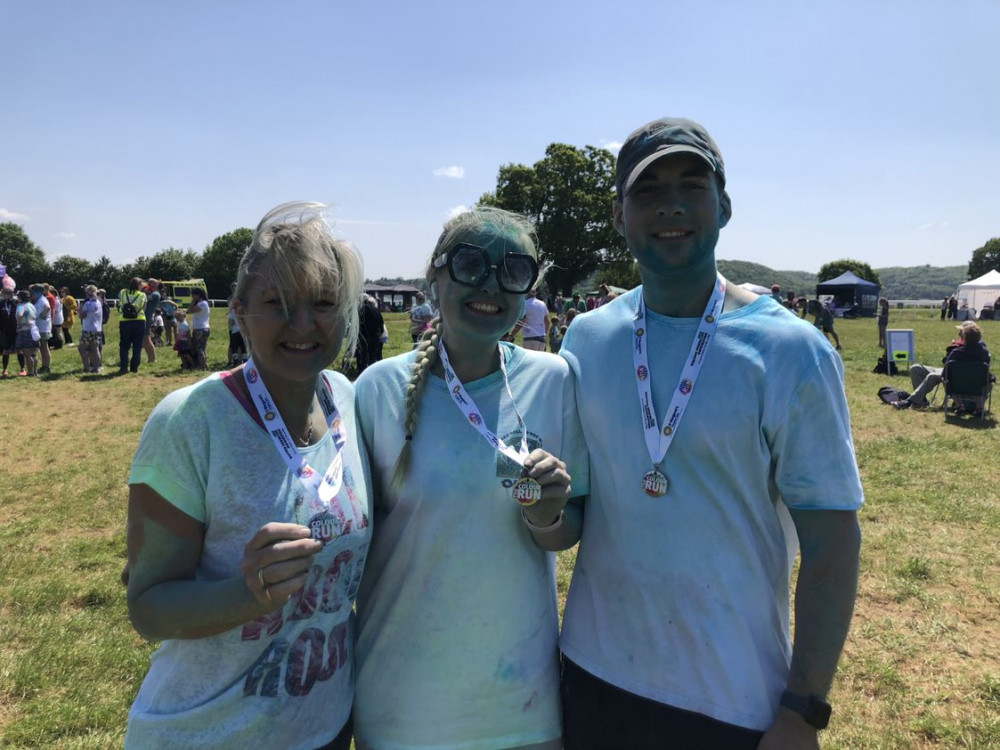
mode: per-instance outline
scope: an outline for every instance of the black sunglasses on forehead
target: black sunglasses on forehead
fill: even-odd
[[[538,276],[538,265],[534,258],[527,254],[506,252],[498,264],[492,264],[489,252],[485,249],[468,243],[458,243],[446,253],[435,258],[433,264],[436,269],[446,265],[452,280],[465,286],[478,287],[485,283],[491,272],[495,270],[499,288],[507,293],[524,294],[532,288]]]

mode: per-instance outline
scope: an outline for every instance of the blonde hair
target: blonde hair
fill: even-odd
[[[435,268],[434,260],[449,251],[459,242],[473,234],[487,234],[510,242],[517,243],[537,260],[537,252],[533,225],[525,217],[502,209],[491,207],[478,207],[453,218],[446,223],[427,264],[425,277],[429,284],[433,283],[436,275],[441,269]],[[391,483],[392,488],[400,487],[408,472],[411,459],[413,437],[419,424],[419,405],[431,370],[438,361],[438,345],[441,335],[441,316],[432,320],[430,329],[423,337],[418,344],[410,378],[407,384],[404,405],[404,424],[405,440],[396,462]]]
[[[336,300],[335,314],[345,321],[345,350],[354,352],[359,330],[358,306],[364,283],[363,261],[357,250],[350,242],[334,236],[332,227],[325,217],[326,205],[322,203],[299,201],[282,204],[269,211],[259,223],[238,267],[234,296],[245,305],[252,285],[257,278],[275,288],[283,308],[288,311],[293,301],[301,299],[315,299],[332,291]],[[248,349],[252,352],[252,342],[244,331]],[[264,278],[262,268],[268,262],[268,276]]]

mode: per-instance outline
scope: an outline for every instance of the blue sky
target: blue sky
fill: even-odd
[[[780,270],[815,271],[829,260],[854,256],[875,266],[964,265],[974,249],[1000,233],[1000,71],[994,47],[1000,32],[1000,4],[991,0],[842,2],[502,2],[175,2],[163,3],[0,0],[0,81],[4,113],[0,119],[0,220],[20,223],[51,260],[62,254],[121,263],[171,246],[201,251],[214,237],[241,226],[252,226],[274,205],[297,198],[333,204],[339,230],[360,248],[368,276],[419,276],[444,219],[492,188],[502,163],[538,161],[550,142],[613,147],[638,126],[661,115],[690,116],[706,125],[722,148],[735,215],[719,240],[718,258],[756,261]]]

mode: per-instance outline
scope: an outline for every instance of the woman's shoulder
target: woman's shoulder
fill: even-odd
[[[531,350],[506,342],[501,346],[505,346],[508,368],[516,371],[529,373],[533,376],[540,374],[555,376],[569,375],[569,366],[565,359],[556,354],[541,351]]]

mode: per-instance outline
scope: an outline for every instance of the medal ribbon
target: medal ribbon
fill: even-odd
[[[664,428],[660,429],[653,403],[648,355],[648,340],[644,299],[640,292],[638,306],[633,322],[633,347],[634,371],[640,402],[643,426],[647,448],[654,467],[662,461],[676,433],[693,390],[721,316],[725,296],[726,280],[718,273],[716,283],[702,316],[687,359],[663,420]]]
[[[503,346],[498,343],[501,370],[503,375],[505,386],[512,403],[521,433],[520,450],[516,451],[486,427],[477,406],[452,368],[443,342],[439,342],[438,349],[445,372],[446,385],[453,401],[463,413],[471,425],[492,445],[501,453],[523,467],[525,459],[529,453],[526,437],[527,431],[523,420],[517,409],[510,386],[505,364],[506,356]]]
[[[343,450],[347,440],[347,433],[334,399],[332,389],[324,373],[317,381],[316,392],[337,452],[324,474],[316,472],[298,450],[294,440],[275,405],[265,384],[251,356],[244,365],[243,374],[257,411],[279,454],[290,471],[297,476],[311,494],[318,497],[324,503],[329,503],[341,490],[343,475]]]

